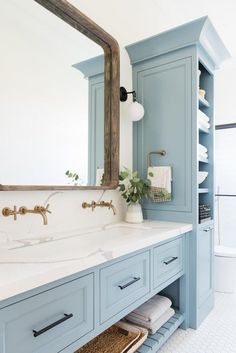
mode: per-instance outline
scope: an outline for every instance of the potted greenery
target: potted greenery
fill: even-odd
[[[141,179],[139,176],[137,171],[131,172],[128,168],[124,168],[124,170],[120,172],[119,179],[119,190],[122,196],[125,200],[127,204],[127,210],[125,218],[125,222],[136,223],[140,223],[143,221],[143,217],[142,210],[140,202],[143,197],[147,197],[149,193],[150,187],[150,181],[147,179]]]

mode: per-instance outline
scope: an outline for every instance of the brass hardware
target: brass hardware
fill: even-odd
[[[7,207],[3,208],[2,213],[5,217],[12,215],[14,216],[14,220],[16,220],[18,214],[23,215],[28,214],[26,213],[39,214],[42,216],[44,225],[46,225],[48,224],[47,215],[46,213],[51,213],[51,211],[49,209],[49,203],[46,207],[37,205],[33,208],[35,209],[27,209],[27,207],[23,206],[21,206],[17,212],[17,206],[14,206],[13,210]]]
[[[116,214],[116,210],[113,204],[112,205],[112,200],[109,202],[102,201],[98,202],[92,201],[91,203],[83,202],[82,204],[82,208],[86,209],[87,208],[91,208],[93,212],[95,208],[98,207],[107,207],[109,210],[112,209],[114,215]]]
[[[7,217],[12,215],[14,216],[14,220],[17,220],[17,216],[18,212],[17,213],[17,208],[15,205],[12,211],[9,207],[7,207],[3,208],[2,212],[3,216]]]
[[[166,156],[166,154],[167,154],[165,150],[162,150],[158,151],[153,151],[148,153],[148,166],[152,166],[151,160],[151,156],[154,154],[157,154],[162,156]]]

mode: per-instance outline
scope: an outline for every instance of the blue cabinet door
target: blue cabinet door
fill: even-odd
[[[143,209],[148,209],[164,211],[191,212],[191,120],[192,113],[191,102],[192,78],[191,80],[192,62],[191,57],[176,60],[172,59],[170,53],[170,60],[164,63],[158,59],[144,63],[135,67],[135,79],[137,87],[138,98],[145,107],[145,116],[134,128],[134,168],[137,168],[142,175],[147,176],[147,160],[149,152],[166,149],[166,156],[154,155],[152,159],[153,165],[171,165],[173,177],[172,188],[173,194],[172,201],[164,203],[158,203],[146,202]]]
[[[204,227],[200,228],[197,236],[197,251],[198,255],[197,268],[197,297],[198,315],[197,322],[198,326],[206,316],[211,308],[212,308],[214,303],[214,299],[213,292],[214,294],[213,274],[214,246],[213,225],[211,224]]]
[[[89,154],[88,177],[88,185],[96,185],[96,173],[97,169],[104,168],[104,74],[100,75],[97,75],[89,79],[89,115],[88,130],[89,134],[88,138]]]

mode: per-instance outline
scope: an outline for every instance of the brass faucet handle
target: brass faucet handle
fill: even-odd
[[[50,213],[50,214],[53,212],[49,210],[50,204],[47,204],[46,208],[44,208],[44,211]]]
[[[7,217],[13,214],[12,212],[14,212],[8,207],[6,207],[2,209],[2,215],[6,217]]]
[[[84,208],[84,209],[88,207],[88,206],[87,202],[83,202],[82,204],[82,208]]]
[[[27,207],[23,206],[22,205],[19,209],[19,214],[23,215],[27,214],[28,210]]]
[[[92,211],[94,211],[95,207],[96,209],[97,203],[93,200],[91,204]]]
[[[15,205],[12,211],[9,207],[7,207],[3,208],[2,213],[3,216],[8,217],[8,216],[13,215],[14,216],[14,220],[17,220],[17,208]]]
[[[48,203],[46,207],[38,205],[37,204],[34,208],[34,211],[38,213],[44,213],[42,212],[46,213],[45,212],[51,213],[50,209],[49,211],[49,206],[50,206]]]

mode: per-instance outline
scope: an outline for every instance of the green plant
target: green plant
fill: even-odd
[[[120,190],[122,196],[128,204],[133,203],[139,202],[143,197],[147,197],[149,195],[150,185],[150,180],[146,179],[141,179],[139,176],[137,171],[133,172],[131,172],[128,168],[124,168],[124,170],[120,172],[119,179],[119,192]]]
[[[76,173],[72,172],[69,170],[67,170],[65,174],[69,179],[69,183],[73,183],[73,185],[76,185],[74,186],[78,185],[79,179],[79,175]]]

